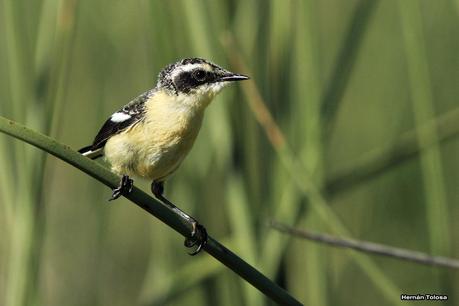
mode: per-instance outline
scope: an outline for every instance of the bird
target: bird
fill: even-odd
[[[204,227],[193,218],[182,211],[163,195],[165,182],[179,167],[191,149],[200,130],[205,110],[220,91],[230,83],[250,79],[245,75],[231,72],[206,59],[194,57],[182,59],[163,68],[159,73],[155,87],[141,94],[112,114],[105,122],[95,137],[91,145],[83,147],[78,151],[83,155],[92,159],[104,156],[111,166],[112,171],[121,177],[118,188],[114,188],[110,201],[114,200],[131,192],[133,187],[133,177],[145,178],[151,180],[151,191],[156,198],[165,204],[177,214],[192,224],[192,230],[189,237],[185,241],[185,246],[190,247],[196,246],[196,250],[189,255],[196,255],[207,242],[207,233]]]

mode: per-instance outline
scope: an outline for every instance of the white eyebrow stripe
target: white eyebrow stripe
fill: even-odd
[[[180,67],[182,71],[190,71],[200,67],[204,68],[202,63],[197,63],[199,64],[187,64]]]
[[[205,63],[197,63],[193,64],[188,64],[177,67],[172,73],[171,75],[171,79],[175,79],[175,77],[179,74],[183,72],[188,72],[193,70],[197,68],[199,68],[210,71],[211,69],[209,64]]]
[[[119,112],[113,113],[110,120],[113,122],[122,122],[127,120],[131,118],[131,115],[125,113]]]

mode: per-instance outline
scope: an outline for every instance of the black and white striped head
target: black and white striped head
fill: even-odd
[[[170,91],[177,95],[183,94],[188,95],[194,95],[213,98],[220,90],[231,82],[245,80],[249,78],[245,75],[237,74],[226,70],[218,66],[211,62],[201,58],[187,58],[179,61],[164,68],[159,74],[157,89],[165,89]]]

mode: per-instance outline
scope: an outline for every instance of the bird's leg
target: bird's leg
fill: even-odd
[[[196,250],[189,254],[192,256],[198,254],[205,245],[207,241],[208,236],[205,227],[200,224],[192,217],[187,214],[163,196],[164,188],[164,182],[159,182],[153,181],[151,187],[152,192],[158,200],[159,200],[167,206],[182,218],[186,220],[192,224],[192,230],[189,237],[185,239],[184,245],[188,248],[195,246],[197,246]]]
[[[128,177],[130,176],[126,175],[123,175],[120,181],[120,183],[118,187],[113,189],[113,192],[111,197],[108,201],[112,201],[118,198],[122,195],[125,195],[130,193],[131,191],[132,193],[133,184],[133,180]]]

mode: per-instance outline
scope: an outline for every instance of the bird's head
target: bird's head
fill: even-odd
[[[207,60],[199,58],[186,58],[165,67],[159,74],[157,88],[161,90],[166,90],[172,94],[180,96],[185,100],[207,105],[220,90],[231,82],[250,79],[247,76],[231,72],[222,68]]]

